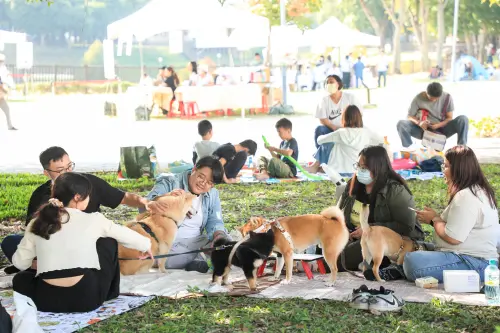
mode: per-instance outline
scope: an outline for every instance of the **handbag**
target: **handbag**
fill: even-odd
[[[278,114],[289,115],[294,114],[294,110],[292,106],[288,105],[285,105],[281,102],[271,107],[268,114],[271,115],[280,115]]]
[[[423,147],[431,148],[439,152],[443,151],[445,147],[446,143],[446,136],[440,133],[434,132],[427,130],[425,130],[423,134],[422,143]],[[441,118],[444,119],[446,118],[446,114],[449,107],[450,101],[450,95],[448,94],[445,101],[441,115]]]

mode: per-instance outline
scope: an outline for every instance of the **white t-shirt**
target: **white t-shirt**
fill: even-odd
[[[352,64],[350,58],[348,59],[343,59],[340,63],[340,68],[343,73],[346,72],[350,72],[352,67]]]
[[[358,161],[360,151],[370,145],[377,145],[385,143],[383,137],[367,128],[341,128],[329,134],[319,136],[317,142],[318,144],[331,143],[335,143],[335,144],[330,154],[328,165],[339,173],[354,173],[354,163]]]
[[[51,235],[49,241],[30,232],[34,219],[29,223],[25,234],[12,259],[13,264],[20,270],[24,270],[30,267],[33,259],[37,256],[37,274],[59,270],[78,268],[90,268],[101,269],[96,248],[96,241],[102,237],[110,237],[115,239],[124,246],[144,252],[151,248],[151,240],[124,226],[116,224],[109,220],[100,213],[86,213],[76,209],[65,208],[69,215],[69,220],[63,224],[59,231]]]
[[[201,229],[203,221],[202,198],[203,197],[199,196],[193,200],[192,206],[197,210],[197,214],[189,218],[185,218],[178,231],[176,236],[176,240],[179,239],[193,238],[201,235]]]
[[[341,115],[347,106],[352,105],[356,105],[363,113],[362,105],[359,101],[353,94],[343,91],[341,98],[337,104],[333,102],[333,101],[329,95],[323,97],[317,107],[315,117],[319,119],[329,119],[332,125],[337,127],[341,127]]]
[[[389,62],[387,56],[380,56],[378,63],[377,69],[379,72],[383,72],[388,70]]]
[[[463,243],[456,245],[451,245],[443,240],[434,232],[434,241],[438,249],[442,251],[449,251],[481,258],[488,259],[498,258],[497,247],[497,236],[496,229],[499,222],[499,218],[497,209],[491,207],[489,200],[485,192],[478,188],[476,192],[477,198],[470,189],[465,189],[458,192],[442,214],[441,217],[446,223],[445,231],[448,236]]]

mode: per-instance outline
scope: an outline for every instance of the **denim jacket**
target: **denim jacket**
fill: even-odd
[[[218,231],[222,231],[227,234],[222,217],[221,206],[218,189],[212,188],[209,192],[202,194],[202,206],[203,218],[200,233],[201,235],[205,230],[210,241],[213,239],[214,232]],[[152,200],[156,197],[170,192],[176,189],[182,189],[189,192],[188,179],[191,173],[190,170],[185,172],[171,176],[159,176],[156,180],[155,184],[153,188],[146,197],[148,200]]]

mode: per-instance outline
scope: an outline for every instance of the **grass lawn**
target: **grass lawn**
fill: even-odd
[[[500,325],[500,308],[474,307],[435,302],[430,304],[407,304],[402,313],[377,316],[350,309],[346,303],[330,301],[293,299],[285,300],[262,300],[245,297],[236,298],[222,297],[205,297],[196,299],[178,300],[157,299],[136,310],[89,327],[83,332],[274,332],[495,332],[495,325]],[[294,214],[316,213],[333,203],[334,186],[328,182],[315,183],[294,183],[274,185],[219,185],[225,223],[229,229],[242,224],[251,216],[261,215],[269,218]],[[24,219],[26,205],[33,190],[45,180],[42,175],[20,174],[0,174],[0,221],[14,222]],[[418,208],[429,206],[440,211],[446,206],[446,189],[442,178],[425,182],[411,181],[409,185],[415,195]],[[143,193],[151,188],[152,180],[142,180],[117,182],[115,175],[103,174],[101,176],[112,184],[125,190]],[[483,165],[484,171],[500,196],[500,165]],[[105,210],[106,216],[123,222],[133,216],[136,212],[124,206],[116,210]]]

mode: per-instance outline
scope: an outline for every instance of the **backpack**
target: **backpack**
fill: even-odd
[[[439,156],[435,156],[431,158],[420,162],[418,168],[423,172],[438,172],[442,171],[441,166],[444,162],[444,161],[443,157]]]

